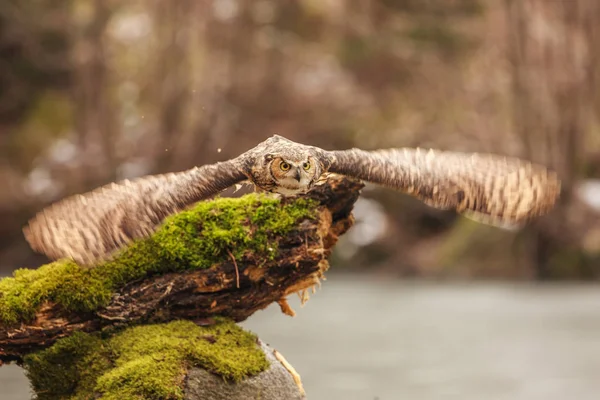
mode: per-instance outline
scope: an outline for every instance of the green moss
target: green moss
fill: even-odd
[[[83,312],[93,311],[107,304],[113,292],[128,282],[151,275],[177,271],[207,268],[216,263],[227,260],[230,252],[238,259],[248,253],[253,253],[260,259],[270,260],[278,255],[278,238],[295,228],[302,219],[314,217],[316,205],[313,200],[300,198],[290,203],[280,204],[280,200],[263,195],[251,194],[237,199],[221,198],[211,201],[198,203],[194,208],[169,217],[152,237],[134,243],[122,252],[115,259],[92,268],[83,268],[72,262],[64,260],[45,265],[35,270],[23,269],[16,271],[13,277],[0,280],[0,323],[9,324],[29,320],[44,301],[56,301],[68,310]]]
[[[60,340],[51,347],[40,352],[31,354],[25,357],[24,366],[33,389],[43,399],[45,393],[49,394],[44,398],[64,398],[72,394],[77,390],[82,393],[92,393],[95,386],[95,380],[98,375],[103,373],[111,368],[110,351],[106,343],[98,336],[77,332],[71,336]]]
[[[183,395],[183,379],[188,368],[197,365],[234,382],[257,374],[268,368],[269,364],[264,354],[257,344],[256,336],[243,330],[230,320],[219,319],[214,326],[200,327],[189,321],[176,321],[166,324],[139,326],[130,328],[109,338],[100,338],[98,334],[77,333],[70,337],[62,339],[48,349],[26,356],[24,362],[26,372],[38,399],[92,399],[95,393],[101,394],[103,399],[181,399]]]

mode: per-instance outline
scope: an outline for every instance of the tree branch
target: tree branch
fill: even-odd
[[[47,300],[36,310],[33,318],[17,325],[0,324],[0,361],[19,361],[29,352],[50,346],[59,338],[69,336],[76,331],[92,332],[107,328],[133,324],[164,322],[176,319],[189,319],[201,324],[210,324],[212,317],[221,316],[230,318],[237,322],[245,320],[256,311],[265,308],[272,303],[284,301],[287,296],[294,293],[306,295],[305,291],[317,285],[329,266],[327,259],[339,237],[351,227],[353,222],[351,212],[363,183],[332,175],[328,181],[302,197],[314,200],[317,205],[314,218],[299,220],[292,230],[277,238],[278,254],[272,261],[255,252],[226,251],[222,260],[207,268],[151,275],[126,283],[114,291],[107,305],[90,312],[71,311],[61,303],[53,300]],[[296,199],[284,199],[279,204],[280,209]],[[5,294],[0,291],[0,299]]]

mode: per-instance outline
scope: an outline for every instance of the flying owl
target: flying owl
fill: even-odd
[[[358,149],[331,151],[294,142],[275,135],[234,159],[180,172],[149,176],[110,184],[84,194],[71,196],[48,207],[32,218],[24,229],[25,236],[33,249],[53,259],[70,258],[83,265],[91,265],[108,257],[134,240],[148,237],[166,217],[241,182],[249,181],[259,190],[289,196],[307,193],[325,173],[336,173],[411,194],[434,208],[454,210],[478,221],[494,225],[521,224],[548,212],[556,202],[560,191],[560,182],[555,174],[544,167],[517,159],[488,154],[450,152],[407,148],[366,151]]]

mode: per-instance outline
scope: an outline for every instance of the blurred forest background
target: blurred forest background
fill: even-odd
[[[297,1],[175,0],[3,0],[0,7],[0,274],[18,267],[35,267],[47,260],[29,250],[20,229],[38,209],[69,194],[85,191],[114,180],[183,169],[233,157],[275,133],[297,141],[330,149],[419,146],[452,150],[493,152],[531,159],[556,169],[564,181],[561,203],[551,214],[517,233],[491,228],[424,205],[410,197],[368,186],[356,208],[357,225],[339,245],[333,261],[335,270],[368,271],[399,276],[524,279],[600,279],[600,2],[596,0],[311,0]]]

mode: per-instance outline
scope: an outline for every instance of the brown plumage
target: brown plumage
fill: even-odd
[[[331,152],[336,160],[331,166],[329,171],[358,178],[411,194],[431,206],[441,209],[452,209],[480,222],[496,225],[518,225],[546,213],[553,207],[560,192],[560,183],[555,174],[544,167],[518,159],[489,154],[449,152],[430,150],[404,148],[369,152],[356,149]]]
[[[496,225],[521,224],[546,213],[553,207],[559,195],[560,183],[556,174],[541,166],[517,159],[487,154],[447,152],[431,150],[409,149],[327,151],[316,147],[303,145],[275,135],[234,159],[177,173],[151,176],[109,184],[86,194],[73,196],[48,207],[35,216],[23,230],[32,248],[54,259],[68,257],[85,266],[106,258],[133,240],[149,236],[165,217],[218,193],[235,184],[248,180],[261,190],[290,196],[306,192],[327,172],[336,173],[378,184],[410,194],[437,208],[455,210],[479,221]]]
[[[108,184],[88,193],[69,197],[44,209],[34,217],[24,229],[24,234],[33,249],[53,259],[70,258],[84,265],[104,258],[134,239],[147,237],[165,217],[181,210],[187,206],[221,191],[246,178],[234,161],[208,165],[182,172],[150,176]]]

